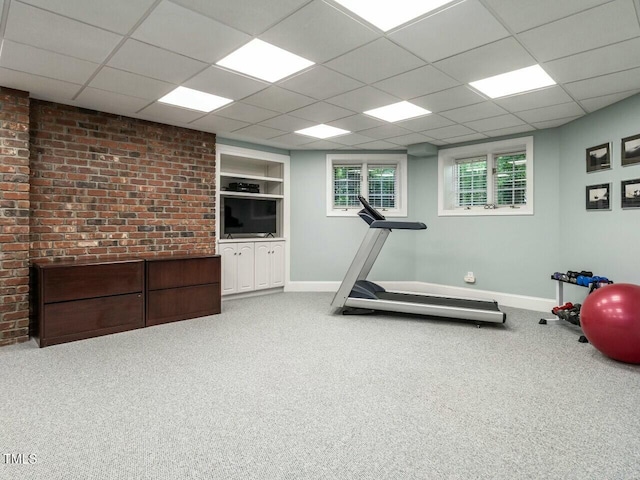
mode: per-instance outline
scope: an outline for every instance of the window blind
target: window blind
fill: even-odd
[[[487,156],[475,157],[455,160],[455,164],[453,179],[456,198],[456,206],[461,207],[468,207],[487,204]]]
[[[333,202],[334,208],[351,208],[360,206],[358,198],[360,194],[361,178],[361,165],[334,165],[333,170],[333,183],[334,187],[333,198]]]
[[[525,152],[514,152],[516,153],[502,154],[494,157],[494,192],[495,199],[494,203],[498,206],[511,206],[526,205],[527,201],[526,194],[526,174],[527,162]]]
[[[377,166],[368,168],[368,201],[373,207],[383,209],[396,208],[397,176],[397,170],[396,166]]]

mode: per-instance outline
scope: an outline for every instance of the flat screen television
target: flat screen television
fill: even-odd
[[[277,205],[276,200],[270,199],[260,199],[233,197],[224,197],[224,218],[223,235],[250,235],[271,234],[275,235],[277,231]]]

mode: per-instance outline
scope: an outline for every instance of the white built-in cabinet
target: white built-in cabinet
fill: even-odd
[[[255,290],[254,271],[254,265],[255,261],[254,250],[254,243],[230,243],[222,244],[219,249],[221,257],[222,269],[221,275],[222,291],[223,295],[227,294],[249,292]]]
[[[285,244],[282,240],[272,242],[261,242],[255,244],[255,290],[262,289],[280,287],[284,286],[284,258]]]
[[[222,263],[221,282],[222,295],[240,294],[257,290],[280,289],[287,284],[288,274],[289,194],[289,156],[218,144],[216,147],[217,165],[216,185],[217,189],[216,232],[218,247],[217,251],[221,256]],[[224,200],[228,197],[236,197],[273,199],[277,200],[277,229],[273,237],[231,236],[224,235]],[[230,187],[235,182],[251,183],[259,186],[259,193],[233,191]]]

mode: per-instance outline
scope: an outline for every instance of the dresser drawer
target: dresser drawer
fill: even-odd
[[[147,326],[210,315],[221,313],[220,283],[212,284],[161,290],[149,292],[147,302]]]
[[[42,281],[42,301],[47,303],[124,294],[143,291],[144,262],[140,260],[136,261],[98,264],[59,266],[46,266],[41,269]]]
[[[43,315],[43,331],[41,337],[47,345],[123,331],[143,327],[143,310],[144,306],[143,297],[140,293],[56,303],[45,305]]]
[[[174,259],[151,259],[147,260],[147,290],[153,290],[207,284],[219,282],[220,274],[220,258],[216,256],[214,257],[205,257]]]

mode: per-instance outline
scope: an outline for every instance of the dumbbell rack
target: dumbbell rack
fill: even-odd
[[[567,283],[571,285],[586,287],[588,288],[591,285],[580,285],[576,283],[571,282],[555,278],[552,275],[550,278],[556,282],[556,306],[564,305],[564,293],[563,284]],[[541,318],[538,324],[546,324],[551,321],[555,322],[562,319],[558,317],[554,317],[552,318]],[[588,343],[588,339],[582,334],[579,338],[579,343]]]

